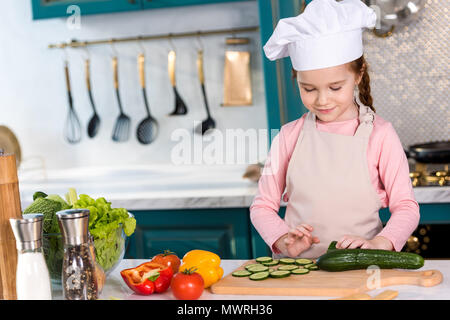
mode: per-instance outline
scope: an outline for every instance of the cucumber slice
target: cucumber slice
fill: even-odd
[[[261,263],[271,262],[273,259],[271,257],[265,256],[264,257],[260,257],[256,258],[256,262]]]
[[[261,263],[265,266],[274,266],[279,264],[279,260],[276,259],[269,262],[267,262]]]
[[[269,273],[271,273],[277,270],[274,268],[269,268],[268,272],[269,270]]]
[[[269,276],[269,272],[267,271],[262,271],[264,272],[260,272],[254,273],[248,277],[252,280],[263,280],[268,278]]]
[[[312,263],[314,264],[310,264],[305,266],[304,267],[310,270],[319,270],[319,268],[316,264]]]
[[[279,262],[282,264],[293,264],[295,263],[295,259],[291,258],[283,258],[279,259]]]
[[[257,263],[255,264],[250,264],[245,266],[245,269],[248,270],[250,268],[257,266],[261,266],[261,264]]]
[[[277,268],[279,269],[276,270],[285,271],[291,271],[299,268],[298,266],[294,265],[283,265]]]
[[[311,271],[308,269],[302,268],[298,268],[291,271],[291,273],[295,275],[300,275],[309,273]]]
[[[289,276],[291,272],[289,271],[277,270],[270,273],[270,277],[277,278],[282,278],[287,277]]]
[[[295,262],[297,265],[305,265],[312,264],[313,262],[312,260],[308,259],[304,259],[300,258],[302,259],[296,259]]]
[[[248,268],[246,269],[252,273],[256,273],[259,272],[268,271],[269,267],[259,264],[260,265],[256,265]]]
[[[233,271],[232,276],[237,277],[246,277],[251,275],[253,274],[249,271],[245,270],[238,270],[234,272]]]

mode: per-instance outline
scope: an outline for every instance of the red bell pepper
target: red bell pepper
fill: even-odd
[[[123,279],[130,289],[136,293],[142,295],[149,295],[155,292],[160,293],[164,292],[169,288],[173,275],[173,271],[171,267],[168,267],[158,263],[146,262],[134,268],[126,269],[122,270],[120,273]]]

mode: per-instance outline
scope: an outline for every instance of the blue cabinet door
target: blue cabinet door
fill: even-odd
[[[62,0],[31,0],[33,17],[33,20],[60,17],[69,17],[74,14],[86,15],[104,13],[121,12],[125,11],[140,10],[142,9],[142,0]]]
[[[175,210],[133,211],[137,222],[136,232],[130,237],[125,258],[149,259],[155,255],[166,250],[174,251],[181,259],[187,251],[198,249],[214,252],[224,259],[247,259],[251,258],[250,220],[247,208],[228,208],[226,209],[197,209]]]
[[[144,9],[163,8],[167,7],[186,6],[190,5],[209,4],[225,2],[236,2],[240,1],[242,2],[244,0],[142,0]]]

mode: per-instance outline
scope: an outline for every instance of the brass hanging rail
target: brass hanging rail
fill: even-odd
[[[65,42],[54,44],[49,44],[47,48],[64,48],[69,47],[73,48],[84,47],[91,45],[108,44],[122,42],[144,41],[151,40],[169,39],[178,38],[195,37],[212,35],[225,34],[231,34],[249,32],[254,32],[259,30],[259,26],[251,26],[253,27],[248,27],[225,29],[212,30],[206,31],[202,31],[179,33],[173,33],[158,35],[136,36],[133,37],[115,38],[101,40],[81,41],[73,40],[69,42]]]

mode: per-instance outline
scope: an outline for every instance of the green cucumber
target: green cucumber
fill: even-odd
[[[295,263],[295,259],[291,258],[283,258],[279,259],[279,262],[282,264],[293,264]]]
[[[295,264],[300,265],[305,265],[312,264],[313,262],[313,261],[309,259],[305,259],[299,258],[301,259],[296,259],[295,262]]]
[[[338,241],[332,241],[329,246],[327,250],[327,252],[334,251],[332,250],[337,250],[336,246],[337,242]]]
[[[277,270],[275,271],[274,271],[270,273],[270,277],[277,278],[282,278],[287,277],[292,273],[289,271]]]
[[[269,273],[271,273],[277,270],[274,268],[269,268],[268,272],[269,270]]]
[[[365,269],[373,265],[377,266],[381,269],[392,269],[396,268],[403,269],[416,269],[421,268],[424,264],[424,259],[419,255],[414,253],[402,252],[374,249],[340,249],[338,250],[332,250],[319,257],[316,262],[319,269],[327,271],[341,271],[350,270]]]
[[[265,266],[274,266],[279,264],[279,260],[273,260],[269,262],[267,262],[261,263]]]
[[[269,272],[267,271],[262,271],[264,272],[259,272],[251,274],[249,277],[250,280],[263,280],[268,278],[269,276]]]
[[[245,270],[238,270],[234,272],[233,271],[232,276],[237,277],[246,277],[251,275],[253,274],[249,271]]]
[[[257,265],[247,268],[248,271],[252,273],[262,272],[264,271],[268,271],[269,269],[269,267],[259,264],[260,265]]]
[[[298,269],[291,270],[291,273],[295,275],[301,275],[309,273],[310,271],[309,269],[301,268],[296,268]]]
[[[294,265],[283,265],[277,268],[279,269],[276,270],[285,271],[291,271],[295,269],[298,269],[298,266]]]
[[[273,259],[271,257],[265,256],[264,257],[260,257],[256,258],[256,262],[261,263],[271,262]]]

